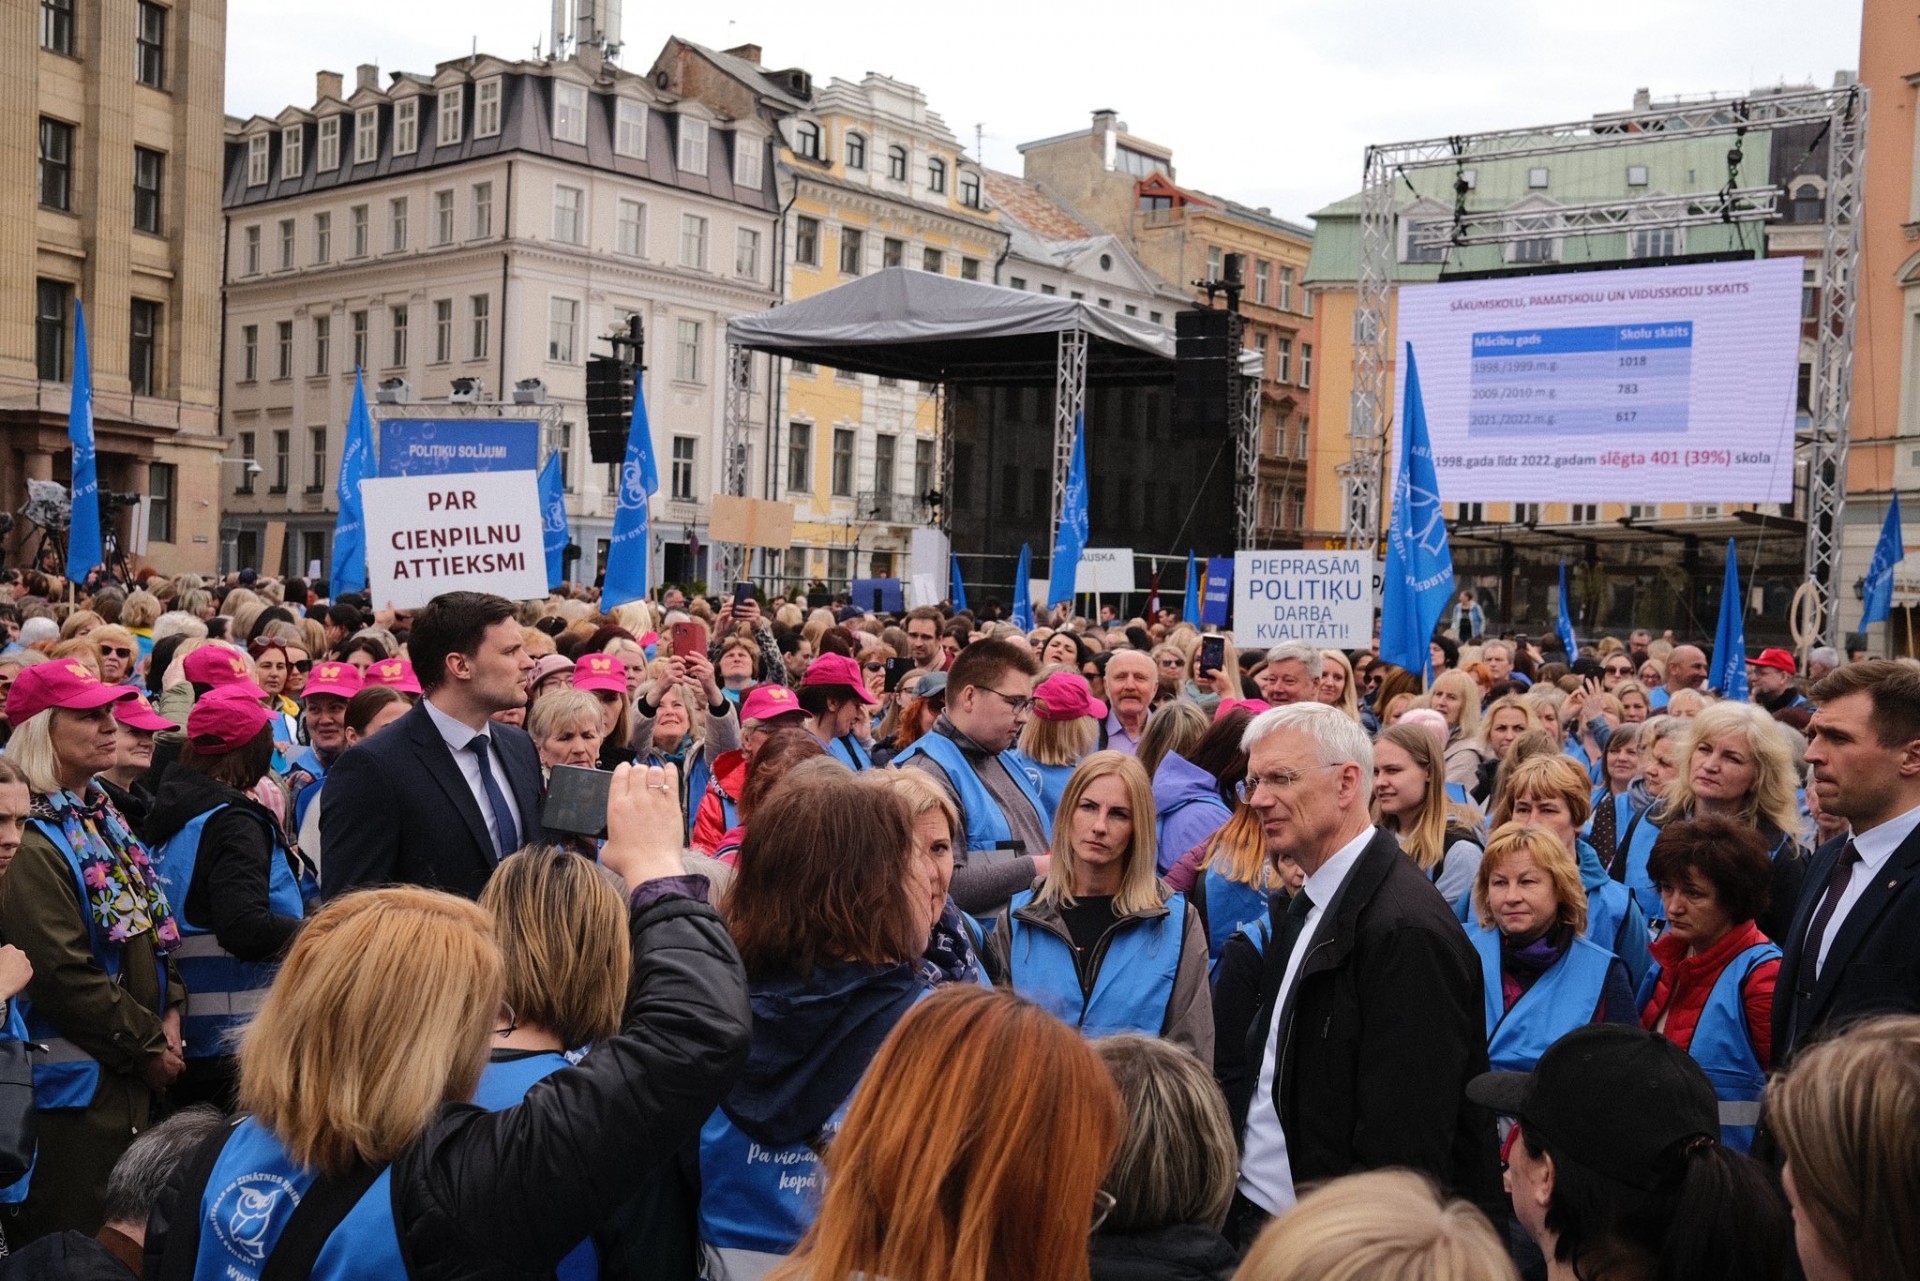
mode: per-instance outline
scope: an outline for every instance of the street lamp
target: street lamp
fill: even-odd
[[[234,458],[223,456],[217,456],[212,460],[217,463],[243,465],[245,472],[248,476],[257,476],[263,473],[263,469],[256,459],[246,457]]]

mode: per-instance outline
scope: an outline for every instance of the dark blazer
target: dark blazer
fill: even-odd
[[[453,756],[430,718],[423,700],[399,721],[344,753],[328,771],[322,793],[321,891],[327,899],[360,886],[394,883],[417,884],[477,898],[498,860],[484,817]],[[522,842],[540,837],[542,778],[536,748],[523,730],[495,723],[487,728],[506,767],[500,784],[509,788],[519,813]]]
[[[1920,878],[1920,829],[1903,842],[1843,919],[1828,928],[1834,939],[1808,1008],[1801,1010],[1797,994],[1803,967],[1816,959],[1803,955],[1805,936],[1845,839],[1839,837],[1821,848],[1809,864],[1787,938],[1780,941],[1784,953],[1774,991],[1771,1061],[1776,1068],[1784,1064],[1793,1051],[1831,1029],[1873,1014],[1920,1012]],[[1795,1040],[1792,1030],[1796,1014],[1804,1025]]]
[[[1307,948],[1286,1010],[1273,1098],[1287,1138],[1288,1156],[1296,1186],[1382,1167],[1405,1166],[1427,1173],[1450,1191],[1489,1206],[1503,1205],[1493,1116],[1465,1099],[1466,1082],[1488,1069],[1481,972],[1477,957],[1455,913],[1389,833],[1376,832],[1312,934],[1298,944]],[[1243,1074],[1224,1082],[1238,1135],[1244,1133],[1286,960],[1269,946],[1261,1004],[1248,1032]]]

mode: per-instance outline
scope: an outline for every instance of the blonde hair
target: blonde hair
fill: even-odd
[[[63,641],[73,639],[87,624],[104,625],[105,621],[101,615],[91,609],[76,609],[67,615],[61,624],[58,639]]]
[[[1450,724],[1450,741],[1471,742],[1479,738],[1482,691],[1472,676],[1461,670],[1449,670],[1434,680],[1428,692],[1428,706],[1432,706],[1431,697],[1433,692],[1447,690],[1456,693],[1461,701],[1457,721]]]
[[[479,905],[448,893],[404,886],[353,892],[332,901],[306,922],[239,1046],[238,1106],[275,1135],[293,1162],[338,1177],[357,1164],[389,1164],[423,1133],[442,1103],[471,1100],[487,1061],[488,1038],[502,998],[503,970],[490,919]]]
[[[1071,817],[1091,784],[1104,777],[1117,776],[1127,791],[1132,823],[1128,845],[1122,856],[1122,884],[1111,905],[1116,916],[1155,908],[1161,904],[1156,865],[1157,849],[1156,812],[1147,772],[1133,756],[1113,750],[1095,752],[1076,768],[1065,787],[1053,827],[1049,872],[1035,896],[1035,902],[1062,907],[1074,907],[1077,858],[1071,846]]]
[[[614,606],[608,613],[615,623],[636,637],[641,637],[658,630],[652,605],[642,601],[631,601]]]
[[[1110,1232],[1133,1233],[1179,1224],[1203,1223],[1217,1228],[1223,1223],[1233,1195],[1240,1162],[1224,1096],[1209,1069],[1187,1051],[1158,1037],[1124,1034],[1097,1039],[1092,1045],[1118,1089],[1128,1117],[1125,1132],[1103,1185],[1115,1201],[1104,1227]]]
[[[1072,766],[1096,749],[1101,723],[1088,715],[1069,720],[1052,720],[1036,715],[1028,719],[1019,736],[1018,750],[1038,764]]]
[[[1268,852],[1263,822],[1259,814],[1243,801],[1236,806],[1233,814],[1208,840],[1205,868],[1218,872],[1229,880],[1266,892],[1272,888],[1277,877]]]
[[[1742,823],[1770,828],[1780,833],[1798,835],[1804,826],[1799,814],[1793,754],[1785,736],[1789,732],[1762,709],[1752,703],[1721,701],[1705,708],[1686,725],[1686,735],[1676,774],[1665,796],[1665,809],[1672,815],[1692,815],[1698,808],[1691,783],[1691,759],[1699,745],[1730,734],[1739,734],[1751,755],[1755,777],[1746,796],[1741,801],[1736,816]]]
[[[1665,709],[1668,715],[1684,718],[1690,718],[1700,715],[1709,705],[1711,701],[1708,696],[1696,689],[1683,689],[1672,693]]]
[[[1405,829],[1400,826],[1401,820],[1381,812],[1377,798],[1369,802],[1374,824],[1397,835],[1402,849],[1424,873],[1441,864],[1447,851],[1449,818],[1457,818],[1446,794],[1446,770],[1443,752],[1435,735],[1424,726],[1405,723],[1384,728],[1375,740],[1375,766],[1379,765],[1378,746],[1388,743],[1402,750],[1425,776],[1423,805]],[[1457,816],[1460,826],[1473,827],[1476,823],[1463,813]]]
[[[1558,798],[1566,804],[1573,828],[1577,831],[1583,827],[1591,813],[1593,785],[1589,774],[1563,752],[1557,751],[1506,763],[1511,768],[1502,782],[1492,818],[1493,827],[1503,826],[1512,820],[1512,807],[1515,799],[1521,797],[1532,801]]]
[[[512,854],[496,867],[478,901],[493,914],[493,932],[503,962],[504,996],[519,1022],[553,1033],[567,1049],[577,1049],[618,1032],[632,968],[625,896],[601,866],[569,851],[549,846],[532,846]]]
[[[1524,716],[1525,724],[1522,732],[1544,728],[1536,710],[1530,701],[1518,695],[1508,694],[1495,700],[1482,711],[1479,723],[1478,744],[1487,755],[1494,755],[1494,750],[1490,740],[1493,723],[1498,713],[1505,711],[1518,711]]]
[[[31,793],[38,795],[54,794],[62,790],[58,769],[58,760],[51,740],[51,722],[55,709],[49,708],[37,713],[13,727],[6,746],[6,757],[19,767],[26,777]]]
[[[1406,1170],[1382,1170],[1341,1177],[1314,1189],[1262,1231],[1235,1275],[1235,1281],[1519,1281],[1504,1243],[1478,1210],[1463,1200],[1445,1198],[1425,1176]]]
[[[950,795],[926,774],[918,770],[898,769],[882,769],[862,772],[859,779],[874,786],[883,786],[904,799],[908,805],[911,821],[916,825],[921,818],[929,814],[940,814],[957,840],[961,837],[960,812]]]
[[[97,679],[100,675],[100,652],[90,635],[83,637],[78,636],[55,642],[48,656],[55,661],[68,660],[87,666]]]
[[[149,628],[163,611],[159,598],[146,589],[137,589],[128,595],[120,610],[120,623],[128,628]]]
[[[1505,861],[1519,854],[1526,854],[1545,872],[1553,887],[1558,905],[1557,919],[1577,933],[1585,933],[1588,921],[1588,901],[1575,853],[1545,826],[1508,822],[1496,828],[1490,837],[1472,887],[1472,904],[1481,927],[1492,929],[1494,924],[1488,898],[1491,879]]]
[[[567,687],[544,692],[527,714],[525,728],[537,746],[555,733],[578,724],[599,732],[604,722],[604,715],[600,703],[592,693]]]
[[[1150,780],[1166,756],[1175,752],[1185,757],[1203,737],[1210,725],[1207,713],[1197,702],[1181,697],[1166,704],[1153,713],[1141,736],[1135,756]]]
[[[1357,689],[1351,662],[1343,651],[1333,649],[1321,650],[1323,675],[1326,664],[1330,663],[1340,669],[1345,677],[1344,689],[1341,700],[1333,705],[1339,708],[1358,722],[1360,718]]]

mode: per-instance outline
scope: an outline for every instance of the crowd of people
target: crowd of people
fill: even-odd
[[[1252,653],[1167,611],[1015,627],[994,608],[874,614],[842,600],[662,593],[602,610],[588,593],[529,602],[452,592],[409,611],[249,572],[217,580],[153,575],[76,594],[30,573],[0,580],[0,1082],[0,1278],[483,1277],[1119,1281],[1521,1278],[1872,1280],[1920,1273],[1920,891],[1920,662],[1762,651],[1745,701],[1719,698],[1700,647],[1641,631],[1549,653],[1463,609],[1433,638],[1427,672],[1294,641]]]

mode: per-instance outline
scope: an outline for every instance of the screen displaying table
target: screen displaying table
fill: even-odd
[[[1467,429],[1470,438],[1529,437],[1546,431],[1558,435],[1628,434],[1685,431],[1691,394],[1692,324],[1683,320],[1657,323],[1479,332],[1472,335],[1471,387]]]

